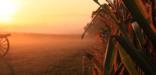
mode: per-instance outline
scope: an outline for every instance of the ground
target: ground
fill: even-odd
[[[18,34],[13,33],[12,36],[9,37],[10,43],[10,50],[8,54],[3,58],[1,58],[0,63],[0,69],[1,67],[0,75],[82,75],[82,56],[84,51],[88,49],[91,45],[87,42],[91,42],[88,40],[81,40],[80,35],[50,35],[32,34]]]

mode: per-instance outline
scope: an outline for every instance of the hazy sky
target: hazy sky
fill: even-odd
[[[0,23],[0,30],[3,31],[3,30],[13,32],[28,32],[47,33],[57,33],[61,34],[66,33],[64,34],[82,33],[84,27],[90,19],[91,13],[94,10],[98,7],[92,0],[0,0]],[[1,5],[2,4],[3,2],[3,5]]]

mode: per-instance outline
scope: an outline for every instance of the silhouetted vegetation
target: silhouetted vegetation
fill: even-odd
[[[87,69],[83,72],[88,72],[85,74],[96,75],[155,75],[156,73],[156,53],[155,49],[156,45],[156,27],[155,29],[156,23],[156,1],[154,0],[105,0],[108,2],[103,4],[102,4],[97,1],[99,0],[94,0],[94,2],[98,4],[99,8],[92,14],[92,21],[85,28],[85,32],[83,36],[82,35],[82,39],[86,33],[89,34],[94,34],[94,36],[99,38],[102,42],[103,43],[100,43],[103,47],[99,49],[96,45],[89,55],[89,59],[87,60],[91,60],[87,62],[92,65],[87,66],[91,68]],[[97,44],[100,41],[96,41]],[[86,57],[88,57],[88,52],[87,55]]]

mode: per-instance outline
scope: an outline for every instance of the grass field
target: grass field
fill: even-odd
[[[33,34],[18,34],[13,33],[9,38],[10,42],[10,50],[6,57],[5,58],[1,58],[0,62],[0,66],[1,72],[0,70],[0,75],[82,75],[82,67],[81,63],[83,52],[89,48],[91,44],[87,43],[91,41],[87,40],[82,40],[80,39],[80,35],[51,35]]]

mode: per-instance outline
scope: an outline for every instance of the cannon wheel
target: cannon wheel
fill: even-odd
[[[0,56],[2,56],[2,57],[6,55],[7,54],[10,47],[9,41],[7,37],[3,37],[5,38],[0,38]]]

